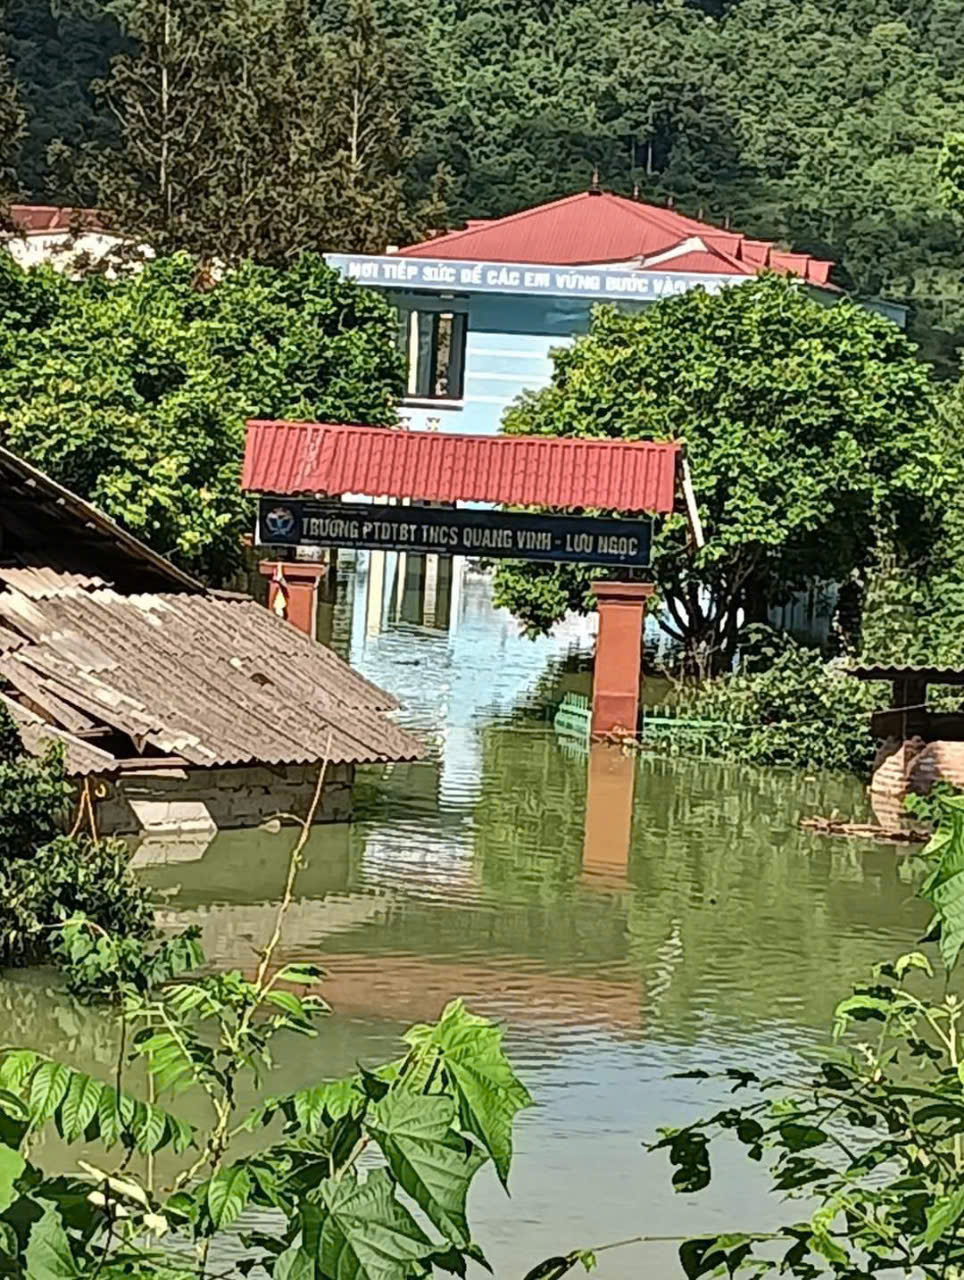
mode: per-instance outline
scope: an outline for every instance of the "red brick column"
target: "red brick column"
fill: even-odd
[[[280,562],[262,561],[259,566],[260,573],[270,579],[269,586],[268,607],[278,613],[311,638],[316,639],[318,592],[319,582],[326,572],[326,565],[308,562]],[[276,579],[279,564],[287,594],[287,601],[284,610],[276,606],[277,595],[281,588]]]
[[[653,584],[603,581],[592,584],[598,602],[599,626],[594,668],[591,734],[598,735],[636,736],[638,722],[643,626],[647,601],[654,591]]]

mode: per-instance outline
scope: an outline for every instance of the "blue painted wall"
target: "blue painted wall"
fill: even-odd
[[[412,428],[496,435],[505,409],[524,389],[539,390],[549,382],[552,368],[550,352],[588,330],[592,304],[585,300],[560,297],[537,298],[502,294],[474,294],[467,299],[468,314],[463,401],[457,405],[450,402],[413,401],[404,403],[400,415]],[[417,295],[407,294],[406,300],[412,302]]]

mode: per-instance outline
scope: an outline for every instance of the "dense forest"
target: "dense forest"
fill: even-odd
[[[861,295],[884,295],[911,305],[912,331],[942,372],[953,370],[964,329],[961,223],[942,203],[935,176],[943,138],[960,124],[964,94],[964,6],[953,0],[616,0],[602,6],[559,0],[164,0],[7,0],[5,23],[9,69],[0,95],[3,165],[11,193],[37,201],[96,201],[170,246],[278,261],[303,248],[379,248],[431,226],[504,213],[584,187],[595,165],[607,187],[659,202],[837,261],[839,283]]]

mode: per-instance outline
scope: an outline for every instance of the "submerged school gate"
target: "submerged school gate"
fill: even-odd
[[[600,618],[594,671],[592,733],[635,735],[638,715],[643,621],[652,583],[638,578],[650,561],[652,517],[674,510],[681,448],[676,444],[534,437],[473,436],[324,424],[256,421],[248,423],[242,486],[259,495],[256,545],[293,549],[316,546],[415,551],[488,559],[505,558],[624,567],[634,580],[594,582]],[[320,567],[298,560],[276,561],[260,566],[273,580],[268,604],[282,604],[292,622],[311,632]],[[431,506],[461,502],[540,508],[538,512]],[[594,509],[625,512],[621,519],[583,514]],[[373,498],[371,503],[340,502],[344,496]]]

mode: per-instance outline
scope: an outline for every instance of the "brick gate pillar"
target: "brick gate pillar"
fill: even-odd
[[[593,584],[592,589],[598,601],[599,625],[594,668],[591,735],[636,736],[638,723],[643,629],[647,600],[654,592],[654,584],[601,581]]]
[[[319,583],[326,573],[326,565],[309,562],[282,562],[262,561],[259,566],[260,573],[269,578],[268,608],[282,616],[312,639],[316,639],[317,623],[318,589]],[[287,596],[283,608],[277,599],[280,592]]]

